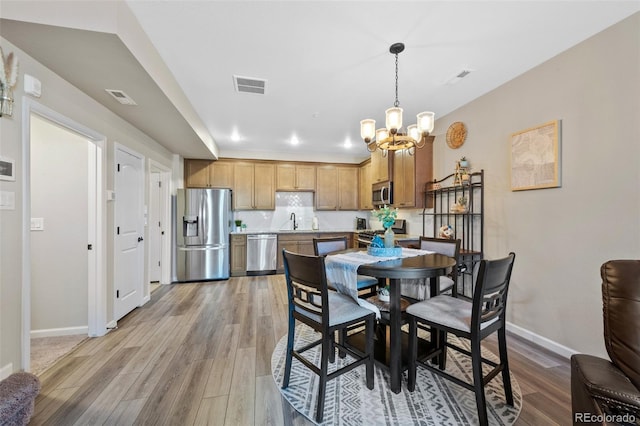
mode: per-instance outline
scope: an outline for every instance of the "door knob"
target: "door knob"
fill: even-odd
[[[136,241],[140,242],[144,240],[143,239],[142,237],[138,237],[138,240]]]

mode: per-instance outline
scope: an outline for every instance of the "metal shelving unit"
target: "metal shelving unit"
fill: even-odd
[[[471,297],[473,293],[473,268],[483,257],[484,249],[484,170],[478,172],[470,173],[468,180],[460,182],[455,173],[449,175],[444,178],[426,184],[425,193],[425,203],[423,211],[423,235],[438,236],[439,230],[443,225],[449,225],[453,230],[453,237],[461,240],[458,281],[458,294],[467,297]],[[460,197],[467,197],[467,209],[463,212],[452,211],[452,207]],[[432,224],[426,223],[430,217]],[[431,204],[434,208],[428,209]]]

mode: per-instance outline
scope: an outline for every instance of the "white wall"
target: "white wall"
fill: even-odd
[[[636,14],[437,121],[434,160],[436,177],[442,177],[452,172],[456,160],[464,155],[470,160],[474,169],[484,169],[486,178],[485,221],[485,251],[488,258],[503,256],[512,250],[517,254],[510,293],[508,320],[516,325],[570,349],[604,356],[602,309],[599,268],[606,260],[620,258],[640,258],[640,40],[640,14]],[[561,144],[562,184],[560,188],[514,192],[510,191],[509,144],[510,134],[556,119],[562,120]],[[457,150],[448,149],[445,140],[446,129],[455,121],[463,121],[468,127],[467,142]]]
[[[31,119],[31,217],[43,219],[43,230],[31,231],[31,330],[49,335],[68,334],[65,329],[85,329],[88,324],[88,227],[88,142],[86,138],[71,132],[34,114]]]

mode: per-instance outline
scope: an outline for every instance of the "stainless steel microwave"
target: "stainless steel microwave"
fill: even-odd
[[[389,181],[377,183],[372,185],[372,203],[374,207],[381,207],[384,205],[393,205],[393,182]]]

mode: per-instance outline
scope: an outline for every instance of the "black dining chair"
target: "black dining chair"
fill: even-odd
[[[339,237],[313,238],[314,252],[316,256],[323,256],[338,251],[345,250],[348,248],[347,237],[342,236]],[[377,293],[378,279],[373,277],[362,275],[357,275],[357,288],[359,292],[363,290],[362,296],[366,297],[374,295]],[[330,282],[329,284],[330,288],[333,288]]]
[[[506,337],[506,314],[507,298],[511,274],[516,254],[510,253],[506,258],[492,260],[482,260],[478,263],[474,293],[471,301],[446,295],[440,295],[409,306],[406,311],[409,324],[409,344],[408,389],[414,391],[416,383],[416,369],[418,365],[444,377],[474,392],[475,394],[479,421],[482,426],[488,424],[484,386],[501,371],[507,405],[513,405],[513,399],[507,354]],[[471,357],[473,383],[466,382],[445,372],[447,347]],[[439,334],[437,340],[440,346],[419,360],[417,356],[417,336],[418,324],[424,324]],[[481,356],[481,341],[497,331],[500,362],[496,363]],[[470,340],[471,352],[465,349],[447,342],[447,333]],[[483,363],[494,368],[487,374],[483,375]],[[439,364],[436,368],[428,362],[437,357]]]
[[[454,258],[457,264],[459,262],[461,239],[455,239],[435,238],[420,236],[420,249],[430,251],[448,256]],[[401,292],[403,296],[416,301],[424,300],[430,297],[429,284],[428,280],[422,279],[403,279],[401,282]],[[457,288],[458,268],[456,265],[449,275],[439,277],[439,294],[451,291],[452,297],[457,297]]]
[[[375,314],[370,310],[360,307],[351,297],[329,290],[327,284],[324,257],[298,254],[283,250],[283,255],[287,287],[289,320],[285,368],[282,388],[288,388],[290,378],[292,361],[294,357],[320,377],[316,412],[316,422],[322,422],[327,381],[347,372],[360,365],[366,364],[366,385],[369,390],[374,388],[374,364],[373,351]],[[365,352],[345,343],[336,344],[333,339],[334,334],[357,324],[363,325],[365,330]],[[297,320],[320,333],[320,339],[299,348],[294,348],[295,326]],[[336,345],[355,360],[347,365],[328,373],[329,356]],[[303,355],[304,352],[319,345],[321,346],[320,367]]]

